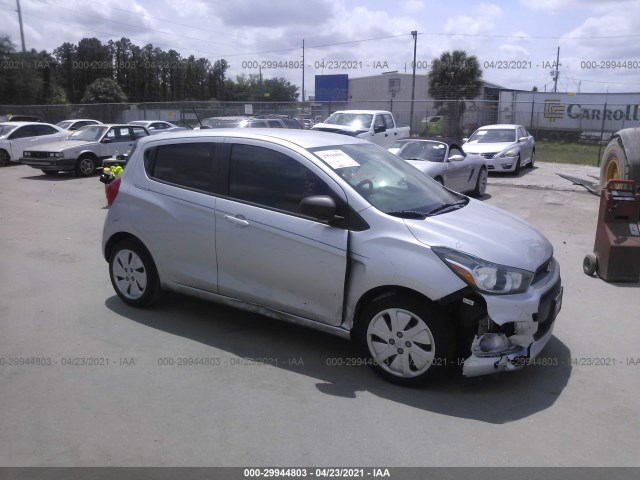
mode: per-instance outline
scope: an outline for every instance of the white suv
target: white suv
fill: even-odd
[[[521,368],[537,356],[551,336],[562,298],[560,271],[550,243],[543,235],[516,216],[448,190],[385,149],[366,141],[342,135],[302,130],[277,130],[226,129],[141,138],[123,174],[119,192],[108,213],[103,231],[103,249],[114,290],[125,303],[139,307],[150,305],[162,290],[179,292],[239,307],[355,340],[365,353],[365,362],[387,379],[404,384],[420,384],[452,366],[461,366],[464,375],[473,376]]]

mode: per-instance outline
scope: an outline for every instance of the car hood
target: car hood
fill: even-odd
[[[517,143],[513,142],[498,142],[496,143],[465,143],[463,146],[464,151],[468,153],[480,154],[483,153],[495,153],[500,152],[512,146],[517,145]]]
[[[80,146],[85,146],[89,144],[94,144],[95,142],[72,140],[62,140],[57,142],[52,142],[28,148],[27,151],[36,151],[59,152],[72,148]]]
[[[357,128],[350,125],[331,124],[325,123],[319,123],[314,125],[311,129],[316,130],[336,132],[365,133],[368,129],[361,128]]]
[[[405,219],[405,223],[417,240],[429,246],[443,246],[476,256],[484,260],[533,272],[552,256],[553,248],[550,242],[536,229],[520,218],[501,209],[470,199],[469,204],[455,211],[441,214],[422,220]]]

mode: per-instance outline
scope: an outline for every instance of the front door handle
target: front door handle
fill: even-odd
[[[240,227],[248,227],[250,224],[244,217],[240,216],[225,215],[224,219]]]

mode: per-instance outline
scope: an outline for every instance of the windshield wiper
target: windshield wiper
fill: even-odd
[[[425,214],[426,216],[437,215],[435,214],[443,213],[461,208],[467,204],[469,200],[465,198],[454,202],[442,204],[434,208]]]
[[[397,211],[385,212],[389,215],[398,217],[402,218],[413,219],[425,219],[427,215],[423,212],[416,211],[410,210],[400,210],[402,211]]]

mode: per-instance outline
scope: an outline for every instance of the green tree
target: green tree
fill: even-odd
[[[431,97],[437,100],[436,107],[440,109],[438,114],[445,116],[445,135],[457,137],[460,130],[460,124],[466,107],[465,100],[470,100],[475,98],[480,94],[482,73],[479,62],[475,56],[467,56],[466,52],[459,50],[451,52],[444,52],[439,59],[434,60],[428,76],[428,91]]]
[[[94,81],[87,89],[82,99],[82,103],[123,103],[127,101],[127,98],[122,89],[114,79],[110,78],[101,78]]]

